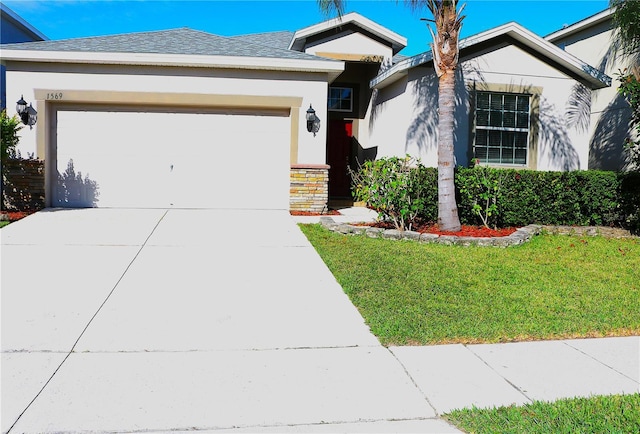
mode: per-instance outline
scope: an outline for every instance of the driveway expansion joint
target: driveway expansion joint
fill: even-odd
[[[47,387],[70,356],[75,353],[75,348],[80,340],[99,313],[110,298],[122,280],[138,257],[153,234],[169,210],[166,210],[157,222],[147,237],[116,282],[109,293],[85,326],[71,348],[66,355],[34,397],[26,406],[6,432],[8,434],[20,420],[22,417]]]

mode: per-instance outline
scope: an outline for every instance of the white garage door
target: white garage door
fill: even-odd
[[[52,206],[66,207],[203,208],[232,208],[289,209],[289,170],[290,124],[288,113],[276,112],[223,114],[219,113],[142,112],[120,111],[65,111],[57,113],[57,172],[54,184]]]

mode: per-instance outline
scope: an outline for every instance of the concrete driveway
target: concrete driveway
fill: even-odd
[[[54,209],[35,214],[1,229],[2,245],[2,432],[114,432],[202,430],[269,431],[405,431],[456,432],[452,427],[435,417],[435,411],[392,353],[380,345],[317,254],[285,211]]]

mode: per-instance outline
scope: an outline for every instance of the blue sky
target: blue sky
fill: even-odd
[[[255,0],[251,1],[197,0],[99,0],[95,1],[77,0],[2,0],[12,9],[51,39],[60,39],[187,27],[225,36],[272,31],[289,30],[293,31],[323,21],[326,17],[319,11],[315,0]],[[608,0],[467,0],[462,36],[466,37],[511,21],[517,22],[542,36],[608,8]],[[427,10],[411,11],[401,1],[389,0],[347,0],[347,12],[354,11],[408,38],[408,48],[401,53],[411,55],[428,50],[430,36],[423,22],[418,19],[430,16]]]

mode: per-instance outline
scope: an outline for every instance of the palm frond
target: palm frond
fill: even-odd
[[[321,12],[327,17],[335,15],[341,18],[344,13],[346,5],[346,0],[317,0],[318,6]]]

